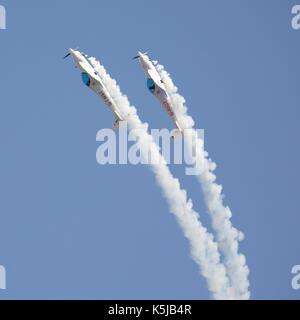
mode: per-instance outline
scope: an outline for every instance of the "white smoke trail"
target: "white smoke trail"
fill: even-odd
[[[112,79],[103,66],[94,58],[88,58],[91,64],[102,80],[123,115],[127,115],[126,118],[129,130],[134,135],[138,142],[142,157],[148,159],[149,153],[152,159],[159,159],[159,164],[151,164],[149,165],[155,176],[157,184],[159,185],[168,204],[170,212],[174,214],[187,239],[189,240],[191,248],[191,254],[194,261],[198,264],[201,274],[205,277],[209,291],[213,298],[218,299],[234,299],[233,291],[229,284],[224,265],[220,261],[220,257],[217,244],[214,242],[213,237],[200,222],[198,213],[193,210],[193,205],[191,200],[187,198],[186,191],[181,189],[178,179],[174,178],[168,168],[165,160],[160,153],[159,147],[154,142],[152,137],[148,132],[148,125],[140,121],[135,108],[131,106],[126,96],[122,94],[119,87],[114,79]]]
[[[184,98],[178,93],[178,89],[174,84],[170,76],[162,65],[158,65],[156,61],[154,63],[166,86],[168,92],[172,100],[179,123],[183,129],[191,129],[186,131],[193,135],[195,140],[193,145],[196,154],[195,161],[195,167],[199,172],[197,178],[202,187],[207,208],[212,219],[212,226],[216,234],[216,239],[221,252],[223,255],[227,273],[233,288],[238,299],[250,299],[248,275],[249,275],[249,269],[246,263],[245,255],[239,254],[239,241],[243,240],[244,236],[241,232],[234,228],[230,220],[232,216],[231,209],[223,204],[222,186],[216,183],[216,176],[213,172],[216,168],[216,164],[210,159],[208,154],[204,148],[204,142],[202,138],[198,136],[196,131],[193,129],[194,125],[194,121],[187,113],[187,109]]]

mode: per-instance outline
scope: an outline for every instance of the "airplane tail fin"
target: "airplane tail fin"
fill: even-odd
[[[125,127],[127,122],[125,121],[127,120],[121,120],[117,117],[116,117],[113,123],[112,128],[115,130],[122,128],[124,128]]]
[[[175,139],[182,138],[183,134],[182,136],[182,131],[178,129],[174,129],[172,132],[172,137],[171,135],[172,139]]]
[[[116,130],[119,128],[120,124],[120,120],[116,117],[112,125],[112,127],[115,131]]]

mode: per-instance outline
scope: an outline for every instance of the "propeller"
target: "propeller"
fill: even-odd
[[[70,52],[66,54],[63,58],[64,59],[68,58],[71,54]],[[74,49],[75,51],[79,49],[79,47],[77,47]]]
[[[63,58],[64,59],[65,59],[71,55],[71,53],[66,54]]]
[[[134,60],[140,58],[140,55],[138,55],[132,58]],[[145,55],[149,54],[148,53],[148,50],[147,52],[142,53]]]

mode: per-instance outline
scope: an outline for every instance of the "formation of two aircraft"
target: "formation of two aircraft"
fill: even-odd
[[[74,49],[69,49],[69,53],[65,57],[65,58],[71,55],[81,72],[82,79],[85,85],[92,89],[97,95],[101,97],[104,102],[111,110],[115,115],[115,120],[113,124],[113,128],[118,128],[120,121],[126,120],[121,113],[116,104],[110,95],[101,78],[91,65],[84,54]],[[139,59],[141,66],[142,66],[147,77],[147,86],[151,93],[155,95],[163,106],[174,123],[178,131],[182,134],[182,130],[175,114],[171,99],[167,91],[164,83],[153,63],[147,55],[140,52],[138,54],[134,59]]]

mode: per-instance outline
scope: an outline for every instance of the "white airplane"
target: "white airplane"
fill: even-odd
[[[155,95],[163,106],[181,134],[183,131],[180,125],[173,108],[171,99],[167,91],[164,83],[153,63],[150,59],[146,53],[137,52],[139,54],[132,59],[139,59],[141,66],[142,66],[147,77],[147,86],[151,93]]]
[[[96,94],[102,98],[104,102],[111,110],[115,115],[115,120],[113,123],[113,128],[115,129],[119,127],[120,121],[124,121],[124,119],[121,114],[121,113],[110,95],[103,82],[98,74],[91,65],[88,60],[84,54],[78,51],[73,49],[69,49],[69,53],[63,58],[67,58],[68,56],[72,56],[76,64],[81,71],[82,80],[84,84],[93,90]]]

